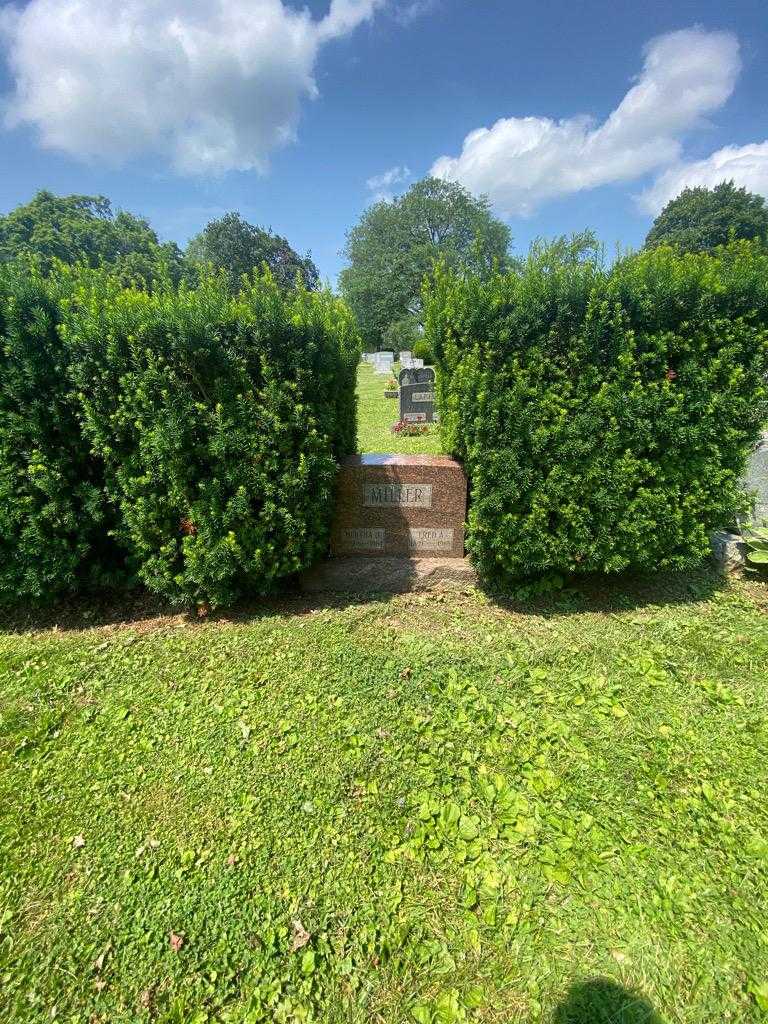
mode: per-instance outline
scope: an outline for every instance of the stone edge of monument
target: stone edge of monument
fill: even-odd
[[[465,590],[479,586],[478,572],[467,558],[439,558],[435,557],[411,558],[395,556],[369,557],[343,556],[325,560],[302,574],[300,580],[302,590],[308,594],[326,591],[357,593],[380,593],[385,594],[435,590]]]
[[[711,535],[710,541],[713,561],[724,573],[731,573],[743,567],[746,563],[746,546],[740,534],[727,531],[717,531]]]
[[[387,453],[366,453],[349,456],[342,460],[341,467],[382,466],[406,466],[417,465],[423,467],[450,467],[464,472],[462,465],[456,460],[449,456],[420,454],[406,455]]]

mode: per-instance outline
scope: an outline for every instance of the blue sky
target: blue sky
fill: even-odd
[[[640,245],[657,208],[681,186],[732,178],[768,196],[768,14],[764,0],[646,0],[642,3],[559,0],[519,3],[509,0],[316,0],[306,5],[266,0],[35,0],[0,7],[0,91],[4,108],[0,134],[0,213],[28,200],[38,190],[107,194],[115,205],[146,216],[162,237],[184,242],[210,219],[231,209],[286,236],[299,251],[311,251],[323,275],[333,281],[341,266],[344,235],[375,195],[395,193],[432,169],[489,195],[497,211],[509,222],[517,251],[534,238],[592,227],[608,247]]]

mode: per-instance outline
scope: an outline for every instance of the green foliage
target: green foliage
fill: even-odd
[[[536,249],[520,273],[464,278],[441,269],[426,296],[426,334],[440,366],[437,384],[445,449],[465,461],[471,484],[468,544],[485,574],[502,582],[542,572],[613,572],[690,566],[708,554],[709,532],[732,522],[745,505],[739,480],[750,445],[756,440],[767,416],[765,371],[768,364],[768,256],[756,243],[740,242],[712,254],[680,254],[669,248],[654,249],[623,260],[607,271],[595,258],[572,259]]]
[[[412,353],[414,358],[424,359],[425,365],[430,366],[434,364],[434,356],[427,338],[421,337],[413,345]]]
[[[350,311],[328,293],[280,289],[270,274],[245,280],[239,294],[232,296],[224,275],[204,276],[196,288],[161,286],[152,293],[122,288],[119,281],[101,272],[84,272],[77,276],[72,297],[65,305],[63,328],[87,438],[104,463],[109,495],[119,511],[118,535],[137,560],[139,577],[152,590],[179,604],[223,605],[244,594],[268,591],[277,580],[301,569],[325,551],[337,460],[355,448],[354,373],[359,354],[356,330]]]
[[[387,326],[382,335],[382,351],[394,351],[396,357],[402,351],[412,351],[421,336],[417,319],[412,315],[393,322]]]
[[[356,226],[348,233],[345,254],[350,264],[339,276],[342,293],[358,319],[366,343],[372,348],[383,347],[384,331],[404,318],[421,320],[421,287],[424,276],[430,273],[438,259],[456,271],[489,272],[496,261],[503,263],[507,259],[510,237],[508,227],[491,215],[488,200],[475,198],[459,184],[427,178],[415,184],[402,196],[390,203],[380,202],[370,207]]]
[[[49,192],[41,191],[27,204],[0,218],[0,262],[7,262],[19,256],[34,256],[47,274],[57,260],[70,265],[83,260],[93,267],[104,265],[121,275],[125,281],[133,280],[149,283],[162,276],[177,281],[183,272],[183,256],[174,242],[161,244],[146,220],[122,211],[114,214],[109,200],[104,197],[75,195],[58,197]]]
[[[736,186],[733,181],[726,181],[710,189],[704,187],[688,188],[668,203],[656,219],[646,239],[646,247],[650,248],[666,244],[675,245],[685,251],[710,251],[733,240],[744,239],[756,239],[764,243],[768,242],[768,208],[763,197]]]
[[[752,525],[743,529],[742,536],[747,548],[746,556],[750,565],[762,569],[768,568],[768,525]]]
[[[44,278],[36,264],[25,261],[0,266],[0,604],[38,601],[107,581],[114,570],[115,556],[109,536],[111,516],[106,500],[101,465],[82,436],[75,405],[67,384],[68,360],[57,331],[62,282]]]
[[[260,271],[265,263],[276,281],[281,287],[294,288],[298,276],[304,287],[311,290],[317,288],[319,279],[318,270],[309,255],[302,257],[298,255],[284,238],[247,222],[239,214],[233,212],[209,223],[202,232],[190,241],[187,251],[187,258],[194,264],[206,263],[226,271],[232,288],[239,289],[241,277]]]

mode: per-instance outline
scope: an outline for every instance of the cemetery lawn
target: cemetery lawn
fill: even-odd
[[[357,389],[358,403],[358,449],[361,453],[430,454],[441,454],[441,449],[438,425],[431,425],[428,435],[414,437],[398,437],[391,432],[391,427],[399,418],[399,403],[397,398],[384,398],[384,390],[388,377],[375,374],[370,364],[361,363],[358,369]],[[395,373],[399,367],[395,364]]]
[[[437,1024],[466,1021],[566,1024],[678,1024],[758,1021],[768,1002],[768,594],[765,584],[736,580],[724,585],[706,572],[680,578],[580,587],[536,604],[498,605],[478,593],[410,595],[361,603],[290,598],[242,610],[230,619],[193,621],[140,608],[113,613],[79,608],[0,632],[0,1020],[17,1022],[325,1022]]]

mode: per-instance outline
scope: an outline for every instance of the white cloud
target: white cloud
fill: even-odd
[[[152,151],[170,159],[175,169],[189,174],[266,168],[270,152],[294,140],[302,99],[317,95],[313,72],[319,48],[329,40],[350,33],[386,0],[332,0],[326,17],[315,22],[306,9],[295,10],[279,0],[31,0],[24,8],[6,8],[0,20],[0,40],[4,41],[15,88],[6,106],[6,124],[34,126],[44,145],[83,158],[101,158],[118,162]]]
[[[738,40],[732,34],[694,28],[665,34],[651,41],[645,49],[642,73],[614,111],[599,125],[586,116],[556,121],[545,117],[502,118],[490,128],[479,128],[466,136],[460,156],[438,158],[431,171],[435,176],[462,182],[473,192],[487,194],[495,206],[507,214],[529,215],[546,200],[608,183],[631,180],[680,159],[682,133],[699,125],[705,115],[721,107],[732,93],[740,68]]]
[[[370,19],[376,9],[384,4],[385,0],[332,0],[329,12],[323,20],[318,24],[318,35],[323,40],[337,37],[348,33],[356,28],[362,22]]]
[[[389,188],[396,184],[404,182],[411,176],[411,172],[409,168],[405,166],[396,166],[368,179],[366,183],[368,190],[376,192]]]
[[[660,175],[650,188],[644,191],[638,198],[639,206],[649,213],[656,214],[685,188],[701,186],[711,188],[724,181],[733,180],[736,185],[768,198],[768,141],[741,146],[726,146],[700,161],[676,164]]]
[[[397,21],[402,25],[409,25],[414,21],[423,16],[432,12],[438,5],[441,0],[404,0],[400,5],[394,8],[394,15]]]

